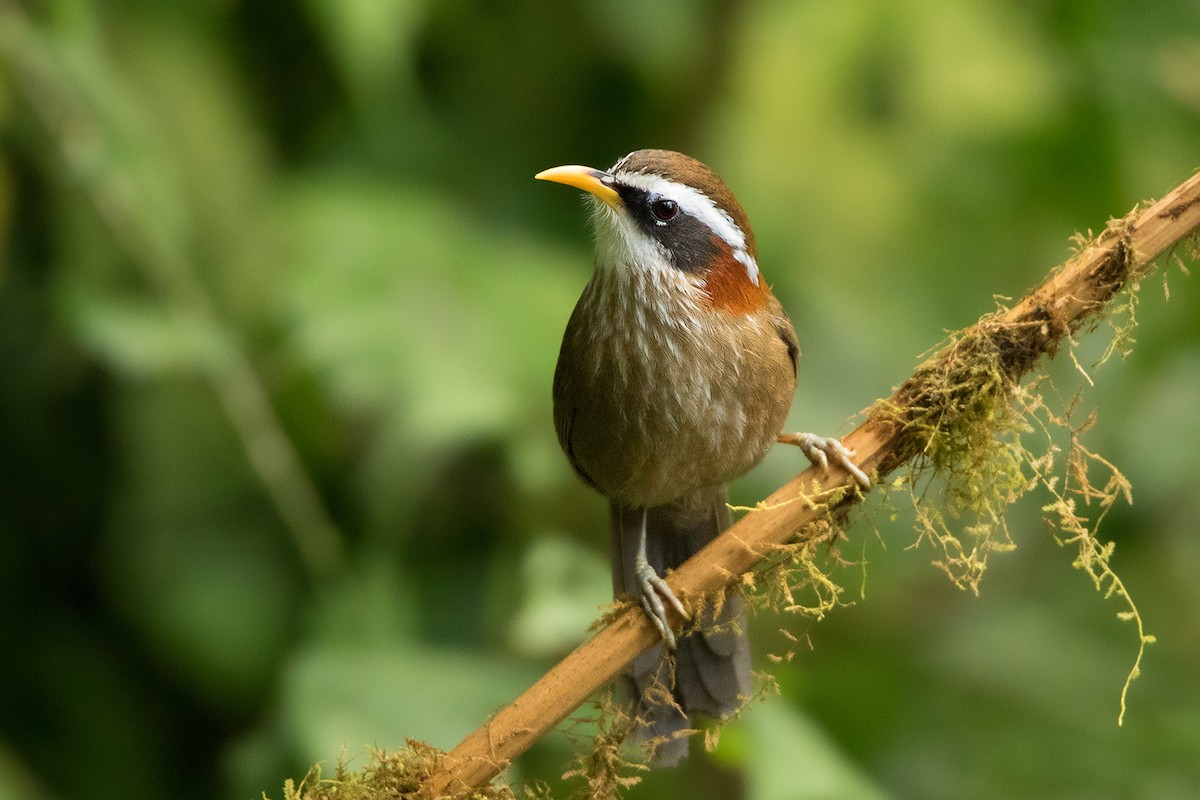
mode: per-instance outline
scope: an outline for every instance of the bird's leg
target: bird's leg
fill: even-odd
[[[635,566],[635,571],[640,587],[640,601],[668,647],[672,649],[676,648],[676,639],[671,627],[664,602],[671,604],[684,619],[689,619],[689,614],[662,577],[658,575],[647,559],[647,510],[643,507]]]
[[[779,442],[798,446],[813,465],[818,466],[824,471],[828,471],[830,457],[838,465],[850,473],[861,488],[866,492],[872,485],[870,478],[855,464],[851,461],[854,451],[844,446],[840,440],[832,437],[824,437],[809,433],[785,433],[778,436]]]

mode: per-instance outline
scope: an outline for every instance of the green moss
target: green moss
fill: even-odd
[[[418,797],[424,781],[439,770],[445,752],[419,741],[410,739],[402,749],[392,752],[377,750],[368,751],[366,765],[360,770],[352,770],[344,758],[339,758],[333,777],[326,777],[320,764],[315,765],[301,781],[286,780],[282,800],[405,800]],[[537,800],[548,798],[548,792],[541,786],[528,787],[517,793],[503,783],[495,782],[484,787],[454,797],[458,800]]]
[[[1097,537],[1100,525],[1115,502],[1132,500],[1130,483],[1114,464],[1086,447],[1082,435],[1096,423],[1095,411],[1078,424],[1073,421],[1083,388],[1059,411],[1041,390],[1046,378],[1037,375],[1020,383],[1021,370],[1012,370],[1035,353],[1020,341],[1025,323],[1002,323],[1002,309],[968,330],[957,334],[905,384],[913,400],[900,405],[888,400],[875,405],[875,412],[901,426],[900,450],[907,456],[902,471],[889,488],[908,492],[912,504],[917,545],[931,545],[938,553],[933,562],[959,587],[977,593],[990,555],[1016,548],[1006,522],[1007,508],[1030,491],[1039,490],[1051,498],[1041,508],[1057,542],[1076,551],[1072,566],[1086,573],[1105,598],[1114,598],[1123,605],[1117,617],[1137,625],[1138,651],[1121,693],[1119,721],[1123,720],[1129,686],[1139,673],[1145,647],[1155,639],[1146,632],[1138,608],[1112,565],[1113,545]],[[1091,328],[1108,325],[1111,340],[1098,361],[1085,369],[1076,356],[1073,336],[1066,337],[1068,355],[1089,386],[1092,371],[1116,354],[1124,358],[1132,347],[1138,286],[1128,284],[1108,306],[1108,312],[1091,317]],[[1070,441],[1065,450],[1055,442],[1065,435]]]
[[[911,494],[918,544],[930,544],[941,553],[934,562],[958,587],[977,592],[990,555],[1015,547],[1006,524],[1005,508],[1033,486],[1027,466],[1031,459],[1022,437],[1032,429],[1013,401],[1023,391],[1006,366],[1005,344],[1010,342],[995,314],[969,330],[953,335],[937,356],[919,367],[909,385],[917,388],[912,401],[901,405],[882,400],[873,411],[881,417],[901,424],[900,450],[908,455],[902,474],[890,484]]]
[[[628,704],[616,701],[611,687],[592,703],[593,717],[587,721],[596,725],[590,748],[580,753],[563,776],[564,780],[580,780],[582,784],[571,796],[573,800],[617,800],[622,790],[642,782],[639,774],[649,769],[643,761],[631,759],[626,742],[638,727],[638,722],[629,712]],[[672,702],[669,690],[664,690],[667,702]]]

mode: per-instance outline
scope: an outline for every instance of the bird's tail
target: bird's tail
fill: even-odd
[[[635,694],[643,739],[655,744],[654,762],[664,766],[674,765],[688,753],[688,737],[677,733],[690,728],[689,718],[696,713],[719,720],[740,707],[750,691],[750,655],[745,629],[744,603],[740,592],[729,592],[722,604],[708,604],[699,621],[699,632],[679,639],[674,659],[668,658],[664,644],[659,644],[636,657],[621,679]],[[681,564],[729,525],[730,517],[723,486],[690,495],[673,503],[647,509],[647,560],[660,576]],[[612,559],[614,594],[638,597],[640,592],[635,566],[642,521],[642,510],[611,504]]]

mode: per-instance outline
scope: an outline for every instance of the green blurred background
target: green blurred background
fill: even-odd
[[[909,373],[924,350],[993,306],[993,295],[1015,296],[1068,254],[1068,238],[1171,188],[1200,167],[1200,6],[1193,1],[758,2],[263,0],[0,3],[0,798],[248,798],[279,794],[283,778],[415,737],[447,749],[578,642],[608,593],[605,506],[572,477],[551,432],[549,388],[561,330],[591,267],[583,205],[570,191],[531,180],[540,168],[574,162],[604,167],[636,147],[672,147],[703,158],[729,181],[755,222],[762,268],[793,317],[805,351],[793,427],[836,434]],[[1137,652],[1136,631],[1094,589],[1040,519],[1045,496],[1027,497],[1010,516],[1019,551],[993,559],[979,599],[954,588],[913,543],[910,515],[868,510],[842,550],[870,565],[840,573],[852,604],[818,624],[762,613],[754,619],[758,661],[787,647],[780,626],[805,639],[792,664],[774,669],[784,691],[728,730],[716,755],[653,777],[630,797],[871,798],[1180,798],[1200,796],[1200,456],[1200,290],[1174,266],[1142,287],[1135,352],[1096,371],[1080,410],[1101,409],[1087,441],[1133,480],[1135,505],[1114,509],[1101,532],[1117,543],[1114,562],[1158,642],[1149,649],[1122,728],[1116,726],[1120,688]],[[534,748],[513,776],[553,781],[584,743],[561,732]],[[803,465],[784,450],[734,487],[734,501],[751,503]],[[1082,380],[1068,365],[1053,366],[1054,387],[1065,404]],[[1079,343],[1084,363],[1104,349],[1104,330]]]

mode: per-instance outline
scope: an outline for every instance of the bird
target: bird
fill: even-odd
[[[695,715],[721,720],[740,708],[752,691],[743,597],[736,590],[702,608],[688,636],[676,636],[668,608],[686,621],[692,616],[663,578],[667,570],[677,567],[731,524],[725,485],[753,468],[776,441],[797,445],[815,465],[841,467],[865,490],[871,479],[852,462],[853,452],[835,438],[782,431],[794,395],[800,349],[793,325],[758,268],[755,238],[745,212],[723,180],[701,161],[673,150],[641,149],[622,157],[608,171],[570,164],[540,171],[535,177],[583,190],[590,206],[595,243],[594,270],[566,325],[553,380],[553,416],[559,442],[576,474],[609,502],[614,595],[638,599],[662,640],[634,659],[622,677],[636,705],[636,717],[655,766],[672,766],[686,756]]]

